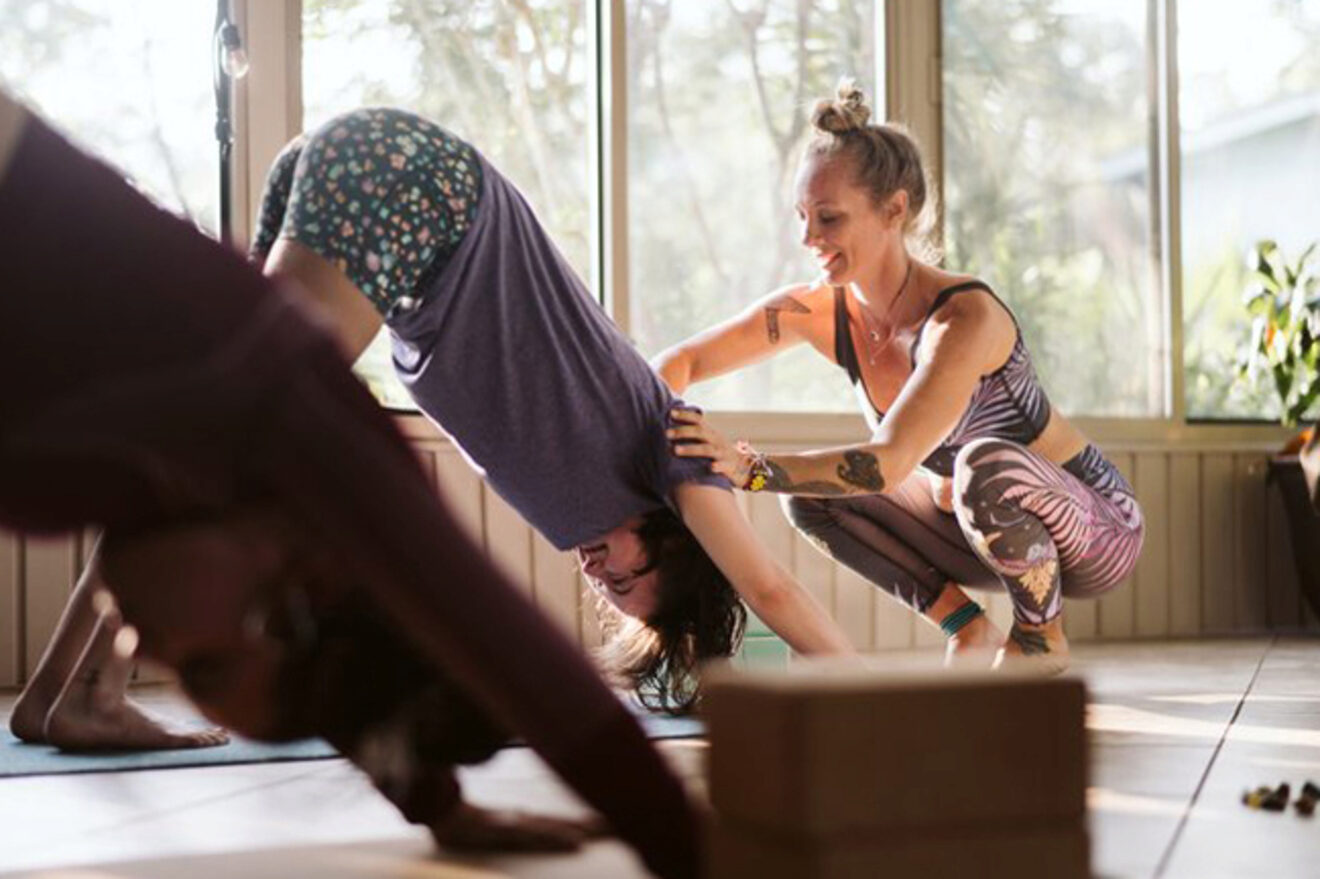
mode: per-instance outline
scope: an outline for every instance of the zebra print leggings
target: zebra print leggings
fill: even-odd
[[[938,509],[925,476],[917,472],[889,493],[840,499],[786,497],[786,511],[795,526],[827,553],[915,610],[925,613],[949,582],[974,589],[1007,590],[1013,602],[1015,621],[1039,626],[1059,616],[1063,598],[1093,598],[1115,587],[1133,568],[1142,544],[1143,520],[1130,485],[1093,445],[1060,466],[1008,440],[980,439],[961,448],[954,466],[954,514]]]

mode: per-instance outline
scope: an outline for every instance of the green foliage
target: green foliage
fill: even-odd
[[[1142,172],[1118,170],[1113,158],[1145,154],[1145,67],[1142,34],[1118,14],[1074,14],[1059,0],[960,0],[943,4],[946,265],[954,271],[971,273],[988,280],[1012,307],[1053,402],[1069,413],[1139,416],[1159,410],[1162,382],[1157,355],[1160,304],[1150,282],[1146,242],[1149,235],[1148,182]],[[1132,3],[1115,4],[1131,18]]]
[[[1320,275],[1310,263],[1318,244],[1312,243],[1291,265],[1274,241],[1263,240],[1248,254],[1248,266],[1252,274],[1252,281],[1243,294],[1244,304],[1253,317],[1250,341],[1239,357],[1240,374],[1253,380],[1258,371],[1265,369],[1281,404],[1281,423],[1294,428],[1320,397]]]
[[[1253,381],[1239,375],[1237,359],[1249,336],[1249,328],[1242,318],[1241,292],[1246,285],[1250,270],[1244,263],[1240,247],[1235,244],[1236,232],[1227,231],[1217,257],[1198,260],[1184,275],[1183,296],[1184,355],[1186,412],[1192,418],[1277,419],[1280,408],[1272,389],[1258,373]]]

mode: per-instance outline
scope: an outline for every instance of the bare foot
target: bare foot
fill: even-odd
[[[45,743],[45,721],[57,694],[48,693],[35,686],[30,686],[19,695],[9,718],[9,727],[14,736],[22,741],[35,744]]]
[[[230,736],[221,728],[198,729],[159,718],[138,705],[121,693],[108,697],[96,690],[96,681],[72,680],[52,706],[45,720],[43,740],[64,750],[155,750],[200,748],[222,745],[228,742]]]
[[[944,666],[950,668],[989,668],[995,660],[997,652],[1004,639],[1002,634],[986,615],[980,614],[947,640],[944,661]]]
[[[1067,670],[1069,663],[1069,652],[1068,643],[1063,631],[1062,617],[1058,617],[1040,627],[1015,622],[995,661],[995,668],[1036,674],[1044,676],[1058,675]]]
[[[537,815],[516,811],[484,809],[461,801],[448,815],[430,829],[439,845],[454,851],[487,852],[576,852],[588,839],[604,834],[604,824],[598,819],[571,820]]]

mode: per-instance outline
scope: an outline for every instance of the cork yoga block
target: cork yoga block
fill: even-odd
[[[854,838],[817,841],[789,839],[766,831],[751,831],[718,824],[711,830],[707,879],[870,879],[919,877],[929,879],[1085,879],[1089,876],[1089,840],[1082,820],[1074,818],[1054,823],[1025,826],[985,826],[978,830],[950,829],[864,835]]]
[[[937,827],[977,828],[1066,824],[1084,818],[1088,762],[1084,722],[1085,691],[1081,681],[935,671],[895,673],[809,662],[798,662],[786,671],[713,670],[707,677],[704,709],[710,738],[709,777],[711,801],[721,821],[749,833],[768,833],[785,842],[915,832]]]

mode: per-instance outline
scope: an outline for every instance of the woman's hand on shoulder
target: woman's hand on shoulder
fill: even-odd
[[[705,422],[703,413],[698,409],[676,406],[670,410],[670,426],[665,433],[675,455],[682,457],[698,457],[711,459],[710,468],[712,472],[725,475],[737,489],[746,485],[750,477],[752,455],[743,444],[730,441],[717,430]]]

